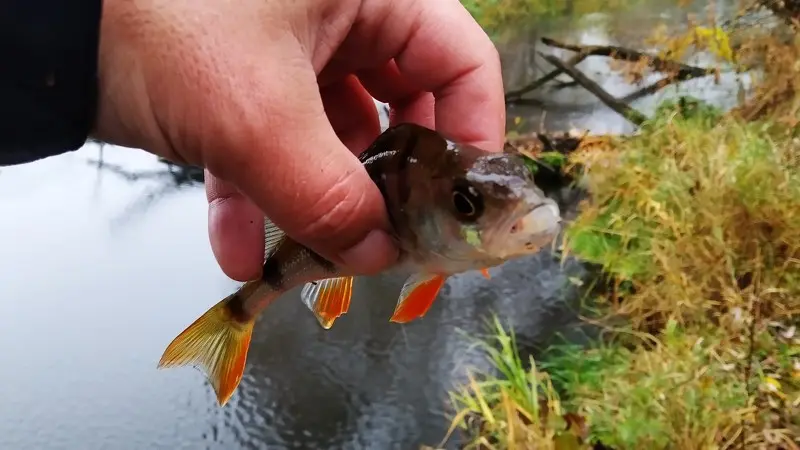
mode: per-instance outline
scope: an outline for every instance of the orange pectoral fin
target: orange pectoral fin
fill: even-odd
[[[488,268],[484,268],[480,270],[482,271],[481,272],[486,279],[491,279],[491,277]]]
[[[418,277],[413,276],[407,280],[401,292],[397,307],[390,321],[397,323],[407,323],[411,321],[424,316],[432,305],[445,281],[445,278],[439,275]]]

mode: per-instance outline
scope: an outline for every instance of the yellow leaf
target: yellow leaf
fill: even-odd
[[[764,381],[767,386],[768,384],[770,390],[775,391],[779,391],[781,390],[781,386],[780,382],[775,379],[771,377],[765,377]]]

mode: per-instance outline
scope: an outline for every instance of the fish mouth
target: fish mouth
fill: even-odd
[[[521,240],[520,244],[527,250],[535,250],[539,248],[560,232],[563,220],[560,214],[560,209],[555,201],[545,196],[544,200],[538,203],[522,215],[516,218],[508,229],[511,236]]]

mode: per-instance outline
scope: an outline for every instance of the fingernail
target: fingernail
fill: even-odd
[[[397,260],[398,254],[398,250],[389,236],[383,230],[371,230],[364,239],[352,247],[340,253],[339,255],[343,263],[353,270],[361,274],[373,274],[379,272],[392,264]]]

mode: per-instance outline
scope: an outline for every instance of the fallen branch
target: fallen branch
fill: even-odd
[[[557,68],[571,77],[585,89],[594,95],[607,106],[625,118],[638,127],[642,125],[648,118],[640,112],[613,97],[599,85],[573,66],[567,64],[556,57],[538,52],[540,56]]]
[[[624,61],[635,62],[645,60],[652,69],[667,74],[666,78],[662,79],[627,96],[623,101],[628,102],[654,93],[671,84],[701,77],[718,74],[717,69],[696,67],[684,64],[676,61],[668,60],[633,49],[616,46],[605,46],[597,45],[583,46],[563,43],[554,39],[544,37],[540,40],[546,45],[576,52],[576,54],[565,63],[570,66],[574,66],[591,56],[602,56]],[[507,92],[505,96],[506,102],[521,104],[525,101],[522,97],[526,94],[540,88],[564,72],[557,68],[520,89]]]
[[[540,41],[549,46],[568,50],[591,56],[604,56],[619,60],[631,62],[638,62],[644,59],[650,67],[657,71],[667,73],[685,80],[693,78],[697,78],[717,74],[717,69],[703,68],[687,65],[676,61],[664,59],[647,53],[623,47],[615,46],[602,46],[598,45],[584,46],[563,43],[550,38],[543,37]]]
[[[561,69],[555,69],[520,89],[511,91],[505,94],[505,102],[517,102],[522,99],[522,96],[541,87],[562,73]],[[571,65],[576,65],[590,55],[587,54],[579,53],[571,58],[568,62]]]

